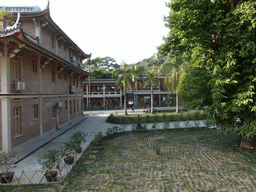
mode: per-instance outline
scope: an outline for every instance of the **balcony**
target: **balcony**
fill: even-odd
[[[121,96],[120,93],[121,95],[120,91],[114,91],[110,92],[104,92],[106,93],[102,92],[88,92],[90,93],[84,92],[84,97],[86,98],[88,97],[92,98],[96,98],[111,97],[119,97]]]

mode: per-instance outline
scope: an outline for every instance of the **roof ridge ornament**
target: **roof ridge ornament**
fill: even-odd
[[[50,0],[48,0],[48,3],[46,9],[49,10],[50,8]]]
[[[6,30],[11,31],[17,28],[19,23],[20,17],[20,12],[18,12],[17,20],[16,21],[14,25],[10,27],[9,28],[7,25]]]

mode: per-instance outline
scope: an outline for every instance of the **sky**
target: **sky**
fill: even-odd
[[[74,0],[70,1],[50,0],[50,14],[53,20],[86,54],[92,53],[92,59],[96,57],[103,57],[108,56],[114,58],[118,64],[124,62],[128,64],[133,64],[150,57],[157,52],[157,47],[163,43],[163,37],[167,35],[169,30],[164,25],[164,16],[168,16],[169,10],[164,4],[170,0],[84,0]],[[10,0],[8,1],[1,1],[0,6],[38,6],[42,9],[46,8],[48,0]]]

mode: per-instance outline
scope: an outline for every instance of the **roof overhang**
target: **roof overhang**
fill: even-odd
[[[69,46],[73,46],[74,50],[78,52],[83,60],[91,57],[91,54],[87,54],[82,51],[64,32],[62,30],[52,19],[50,15],[50,11],[49,4],[48,4],[47,8],[44,10],[38,12],[22,13],[21,14],[21,18],[23,19],[27,18],[36,19],[47,22],[47,27],[49,28],[57,34],[58,36],[63,38],[69,45]],[[17,18],[17,14],[15,13],[13,13],[13,17],[16,18]]]
[[[24,47],[38,53],[42,54],[43,56],[51,59],[58,63],[58,64],[63,65],[73,70],[81,75],[86,76],[92,76],[91,74],[76,66],[65,60],[57,55],[54,54],[48,50],[43,47],[39,45],[35,42],[30,39],[24,32],[21,28],[14,29],[16,30],[0,33],[0,40],[3,39],[10,39],[19,44],[21,44],[26,45],[22,47]]]

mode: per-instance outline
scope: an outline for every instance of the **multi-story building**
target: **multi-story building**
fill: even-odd
[[[83,80],[90,75],[81,68],[81,64],[84,59],[90,58],[90,55],[83,52],[58,26],[51,18],[48,5],[45,10],[41,10],[37,7],[0,7],[0,9],[5,9],[13,12],[12,16],[17,23],[11,24],[5,15],[0,21],[0,150],[8,151],[14,148],[19,147],[34,139],[37,139],[50,132],[60,128],[83,115]]]
[[[84,96],[85,110],[88,109],[118,109],[122,108],[122,92],[116,85],[116,81],[113,79],[88,79],[84,81]]]
[[[86,79],[84,82],[84,97],[85,109],[119,109],[123,107],[124,97],[124,92],[117,87],[115,79]],[[134,90],[132,91],[128,89],[127,94],[127,106],[130,107],[132,106],[140,108],[145,108],[150,106],[151,88],[150,84],[144,88],[143,80],[138,79],[134,79]],[[176,106],[176,93],[169,93],[169,91],[164,88],[164,82],[165,76],[159,76],[159,83],[153,86],[154,106],[159,107]]]

